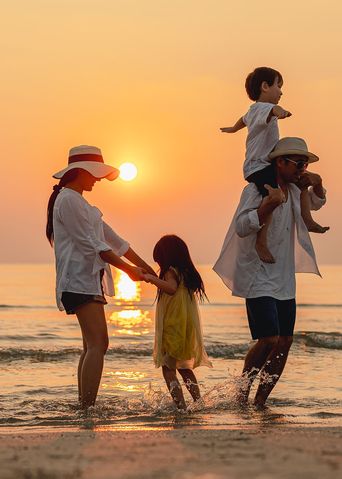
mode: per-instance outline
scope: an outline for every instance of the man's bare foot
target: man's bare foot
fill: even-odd
[[[324,227],[315,222],[316,221],[310,220],[312,221],[305,221],[305,223],[309,232],[320,233],[320,234],[324,233],[330,229],[330,227]]]
[[[263,410],[266,409],[265,401],[264,400],[256,399],[255,399],[253,403],[254,407],[259,410]]]
[[[257,242],[255,246],[256,252],[257,250],[258,255],[261,260],[262,261],[266,263],[275,263],[275,260],[273,256],[270,252],[266,245],[262,244],[264,243]]]

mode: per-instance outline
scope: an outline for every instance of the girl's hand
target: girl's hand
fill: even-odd
[[[155,279],[156,277],[157,279],[157,275],[148,273],[145,273],[144,276],[145,281],[148,283],[153,283]]]

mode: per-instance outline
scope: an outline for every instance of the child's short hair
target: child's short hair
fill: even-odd
[[[274,85],[273,84],[277,76],[280,83],[284,82],[282,76],[278,71],[268,67],[258,67],[246,77],[245,87],[248,95],[251,100],[256,101],[259,99],[261,92],[261,86],[264,81],[270,86]]]

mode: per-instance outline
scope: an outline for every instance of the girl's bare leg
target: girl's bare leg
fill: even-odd
[[[307,187],[301,191],[300,199],[301,201],[301,214],[305,224],[309,232],[321,233],[325,233],[330,227],[323,227],[313,220],[310,207],[311,203],[309,193]]]
[[[99,303],[93,302],[84,305],[78,308],[76,313],[86,344],[86,352],[83,358],[80,371],[81,405],[84,409],[94,405],[97,395],[103,368],[104,356],[108,347],[108,334],[103,305]]]
[[[259,257],[263,262],[268,263],[275,263],[275,260],[268,248],[267,240],[267,236],[268,228],[272,218],[271,214],[267,219],[264,225],[259,231],[257,234],[255,248],[257,252]]]
[[[197,379],[192,370],[188,369],[178,369],[178,371],[182,377],[186,387],[195,402],[201,398],[200,391],[198,384]]]
[[[172,398],[176,405],[179,410],[185,410],[186,406],[182,389],[176,375],[176,369],[170,369],[166,366],[163,366],[162,369],[164,378]]]

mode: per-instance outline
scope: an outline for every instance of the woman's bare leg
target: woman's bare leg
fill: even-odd
[[[200,391],[196,377],[191,369],[178,369],[178,371],[182,377],[186,387],[195,402],[201,398]]]
[[[79,361],[77,374],[78,380],[78,391],[79,401],[81,404],[81,375],[83,362],[87,351],[87,347],[86,342],[84,337],[83,340],[83,350],[80,356]]]
[[[164,378],[167,385],[169,391],[178,409],[182,410],[186,410],[186,405],[182,389],[176,375],[176,369],[170,369],[164,365],[162,368]]]
[[[86,344],[87,349],[82,362],[80,374],[81,402],[81,406],[85,409],[94,405],[100,383],[103,368],[104,356],[108,347],[108,334],[103,305],[99,303],[93,302],[84,305],[78,308],[76,313]]]

